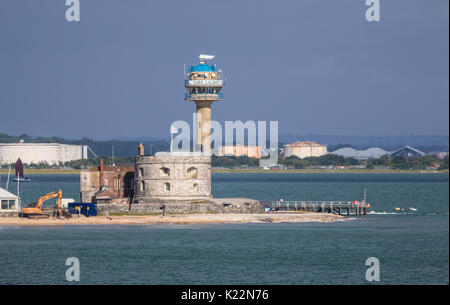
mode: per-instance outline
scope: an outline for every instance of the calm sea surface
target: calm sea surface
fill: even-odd
[[[215,197],[245,197],[266,200],[361,200],[364,188],[368,189],[368,199],[376,213],[339,223],[277,224],[264,223],[258,224],[180,225],[24,227],[0,227],[0,284],[65,284],[66,258],[75,256],[81,261],[81,284],[365,284],[366,261],[367,257],[376,257],[380,260],[381,284],[449,284],[449,174],[255,174],[230,173],[226,174],[213,174],[213,192]],[[24,202],[36,201],[40,195],[62,188],[64,198],[79,199],[79,175],[30,175],[32,182],[22,184],[22,195]],[[9,190],[16,192],[16,184],[12,183]],[[2,187],[5,187],[6,176],[2,175]],[[395,207],[404,208],[404,212],[395,211]]]

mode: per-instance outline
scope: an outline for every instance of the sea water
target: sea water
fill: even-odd
[[[66,284],[66,259],[73,256],[80,260],[80,284],[366,284],[366,258],[377,257],[380,263],[380,284],[449,284],[449,174],[395,173],[334,174],[266,173],[251,174],[239,173],[213,174],[213,193],[215,197],[245,197],[263,200],[332,200],[339,201],[362,200],[364,187],[375,214],[348,218],[344,221],[332,223],[271,223],[249,224],[174,225],[106,226],[36,226],[30,227],[0,226],[0,284]],[[79,175],[30,175],[32,182],[21,184],[23,202],[36,201],[40,195],[62,188],[64,198],[79,199]],[[10,184],[10,190],[15,191],[14,184]],[[3,188],[6,177],[2,176]]]

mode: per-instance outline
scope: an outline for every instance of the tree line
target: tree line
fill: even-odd
[[[368,169],[383,168],[408,170],[410,169],[421,170],[431,169],[444,170],[449,170],[449,159],[447,155],[444,159],[439,159],[433,155],[427,155],[420,157],[406,158],[399,156],[392,158],[387,155],[385,155],[377,159],[362,160],[358,160],[352,157],[346,157],[330,154],[317,157],[309,157],[301,159],[296,156],[292,156],[285,158],[280,158],[278,164],[288,169],[305,169],[317,167],[356,167]],[[103,159],[105,165],[128,165],[132,166],[134,161],[134,156],[112,158],[111,156],[102,156],[102,157],[77,160],[55,164],[49,164],[46,162],[33,163],[29,164],[24,163],[24,168],[41,169],[55,169],[62,168],[85,169],[100,165],[100,159]],[[259,159],[245,156],[217,156],[213,155],[211,158],[212,167],[219,168],[227,168],[231,169],[238,168],[259,168]]]
[[[316,167],[335,167],[339,166],[348,167],[358,167],[368,169],[383,168],[409,170],[410,169],[433,169],[444,170],[449,168],[449,159],[447,155],[444,159],[440,159],[433,155],[426,155],[422,157],[418,157],[406,158],[399,156],[391,158],[388,154],[376,159],[360,160],[350,157],[345,157],[338,155],[328,154],[318,157],[307,157],[302,159],[296,156],[290,156],[286,158],[280,158],[278,163],[288,169],[304,169]],[[242,156],[238,157],[232,156],[212,156],[212,167],[235,168],[240,168],[244,167],[255,168],[259,166],[259,159]]]

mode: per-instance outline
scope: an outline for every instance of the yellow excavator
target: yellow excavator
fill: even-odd
[[[42,196],[38,199],[38,201],[34,207],[29,207],[23,208],[21,209],[21,213],[22,217],[27,217],[36,218],[43,217],[47,217],[51,216],[47,214],[42,211],[42,206],[44,202],[48,200],[56,197],[57,198],[57,202],[56,211],[54,212],[54,216],[69,216],[70,214],[64,212],[61,208],[62,191],[60,190],[57,192],[52,192]]]

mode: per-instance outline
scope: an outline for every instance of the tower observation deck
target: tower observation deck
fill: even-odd
[[[211,153],[211,139],[210,141],[211,131],[210,125],[211,117],[211,107],[213,102],[223,100],[223,93],[220,92],[223,87],[224,83],[222,76],[221,70],[218,70],[216,65],[207,63],[207,60],[212,60],[216,56],[210,55],[201,55],[198,57],[200,61],[198,65],[188,67],[187,77],[185,80],[185,88],[189,91],[185,95],[185,100],[194,101],[196,105],[196,135],[197,137],[195,150],[207,153]]]

